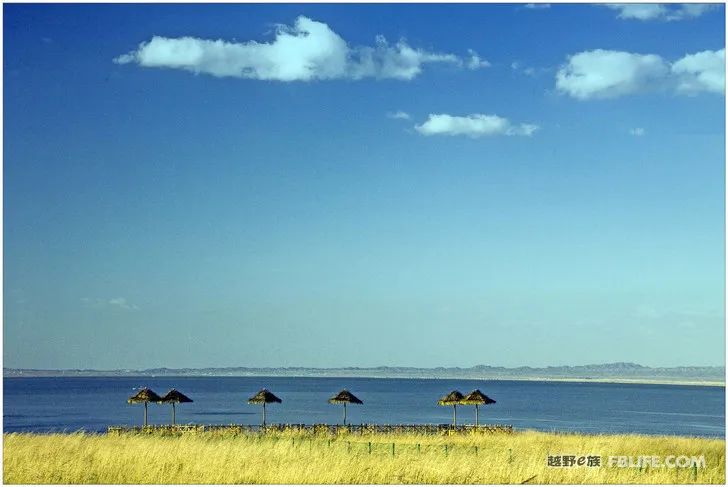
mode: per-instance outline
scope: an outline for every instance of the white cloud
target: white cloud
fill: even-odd
[[[466,64],[467,68],[471,70],[476,70],[482,68],[490,67],[491,65],[487,60],[480,58],[477,52],[471,49],[468,49],[469,57]]]
[[[718,9],[719,5],[717,4],[682,4],[678,14],[678,18],[668,19],[669,20],[678,20],[682,18],[692,18],[700,16],[705,13],[709,11]]]
[[[645,55],[599,49],[592,51],[586,51],[569,57],[566,64],[557,72],[556,85],[558,89],[578,99],[601,98],[612,98],[644,90],[647,85],[658,82],[669,72],[669,68],[662,58],[656,55]]]
[[[712,9],[717,8],[717,4],[669,4],[643,3],[635,3],[631,4],[606,4],[602,6],[619,11],[617,17],[622,19],[649,20],[657,20],[672,21],[681,20],[698,17]]]
[[[523,6],[527,9],[547,9],[551,7],[551,5],[547,3],[528,3]]]
[[[461,64],[462,62],[458,57],[452,54],[433,53],[413,48],[401,41],[391,47],[383,36],[377,36],[375,47],[358,47],[350,50],[345,72],[340,77],[359,79],[366,77],[385,78],[408,80],[412,79],[421,73],[422,65],[428,63],[446,63]]]
[[[142,42],[137,49],[114,59],[117,64],[135,63],[144,67],[178,69],[220,77],[233,77],[264,80],[289,81],[303,81],[333,79],[359,79],[367,77],[409,80],[421,73],[423,65],[431,63],[449,63],[461,65],[463,60],[452,54],[437,53],[411,47],[403,40],[391,45],[383,36],[378,36],[374,46],[351,47],[326,24],[300,15],[292,27],[278,25],[273,42],[261,43],[256,41],[238,42],[202,39],[191,37],[171,38],[155,36],[148,42]]]
[[[435,135],[464,135],[474,138],[497,135],[516,135],[529,136],[539,129],[538,125],[530,124],[513,125],[508,119],[496,115],[474,114],[463,116],[454,116],[446,114],[430,114],[427,120],[420,125],[414,127],[420,134],[428,136]]]
[[[659,4],[606,4],[605,7],[619,11],[617,17],[624,19],[650,20],[662,17],[666,14],[667,10],[663,5]]]
[[[704,51],[694,54],[685,56],[673,64],[671,69],[677,80],[677,90],[683,93],[692,94],[703,91],[718,93],[724,93],[725,85],[725,48],[717,51]]]
[[[120,307],[118,308],[129,310],[137,310],[138,308],[137,306],[128,302],[126,298],[119,297],[117,298],[113,298],[108,300],[108,304],[111,306]]]
[[[725,81],[725,59],[724,50],[716,51],[707,51],[683,57],[672,65],[659,56],[652,54],[642,54],[598,49],[591,51],[586,51],[568,57],[566,62],[558,71],[556,77],[556,86],[558,90],[580,100],[593,99],[613,98],[645,91],[667,89],[680,93],[693,94],[701,91],[722,93]]]
[[[108,299],[104,299],[83,297],[81,301],[86,306],[95,308],[114,307],[127,310],[135,311],[140,308],[136,305],[128,302],[126,298],[120,297]]]
[[[640,137],[645,135],[646,133],[645,129],[640,127],[636,127],[638,128],[634,128],[630,129],[629,134],[635,136]]]
[[[392,119],[409,120],[411,119],[411,116],[407,113],[403,111],[399,110],[401,111],[392,112],[388,112],[386,115],[387,117]]]

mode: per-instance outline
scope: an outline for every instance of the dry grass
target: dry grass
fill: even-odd
[[[518,484],[528,480],[533,483],[610,483],[643,484],[685,483],[725,484],[725,440],[627,435],[581,435],[520,432],[512,434],[456,436],[394,435],[343,435],[333,438],[295,433],[270,434],[263,436],[230,433],[98,435],[80,434],[4,434],[4,483],[43,484],[97,483],[102,484],[208,484],[257,483],[388,484],[392,483],[453,484],[497,483]],[[705,456],[706,468],[650,468],[645,469],[609,467],[609,455],[672,455]],[[602,467],[547,467],[547,455],[601,455]]]

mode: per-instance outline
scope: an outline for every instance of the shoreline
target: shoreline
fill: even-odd
[[[674,434],[666,433],[616,432],[582,431],[556,430],[543,430],[531,428],[515,428],[509,433],[477,433],[476,436],[488,437],[490,435],[523,435],[534,434],[558,437],[576,437],[591,438],[630,437],[652,439],[679,440],[687,440],[726,441],[726,437],[722,435]],[[142,435],[141,426],[128,427],[119,431],[100,430],[96,431],[83,429],[73,430],[54,430],[50,431],[42,430],[23,430],[3,431],[2,435],[46,437],[51,436],[89,436],[98,437],[102,436],[121,437],[128,435]],[[168,425],[158,424],[148,426],[155,432],[145,432],[144,435],[152,437],[165,434],[179,437],[192,434],[188,431],[163,432]],[[364,433],[364,435],[393,436],[399,436],[418,435],[430,437],[442,436],[442,433],[380,432]],[[225,429],[235,430],[236,425],[190,425],[212,427],[212,429],[196,433],[204,435],[214,432],[226,434]],[[262,436],[274,436],[284,434],[296,434],[304,436],[316,436],[322,433],[299,432],[289,433],[291,432],[264,432]],[[254,432],[250,425],[239,425],[246,429],[251,429],[240,434],[250,436],[261,435],[261,432]],[[449,437],[466,437],[473,435],[460,432]],[[338,433],[339,436],[353,433]],[[336,433],[330,436],[337,437]],[[356,436],[360,436],[357,432]]]
[[[171,425],[161,424],[149,425],[147,431],[142,431],[142,426],[124,427],[111,426],[106,429],[97,431],[81,429],[77,430],[39,431],[28,430],[16,431],[3,431],[2,435],[42,437],[55,436],[80,436],[122,438],[126,436],[142,436],[153,438],[168,435],[179,437],[189,436],[197,428],[196,435],[234,435],[236,429],[240,429],[237,433],[248,437],[257,436],[270,437],[293,436],[310,437],[322,436],[334,438],[346,436],[359,437],[363,435],[355,428],[350,430],[334,431],[337,427],[342,429],[342,425],[327,425],[328,431],[313,430],[313,425],[305,425],[309,428],[287,428],[292,425],[272,423],[268,432],[256,431],[257,425],[209,425],[185,424],[181,430],[171,431]],[[374,425],[374,429],[364,432],[363,436],[387,436],[395,438],[399,437],[418,436],[432,438],[438,437],[455,439],[486,438],[496,435],[516,436],[535,435],[558,437],[606,438],[619,437],[631,437],[648,439],[726,441],[726,437],[721,435],[713,436],[686,434],[623,432],[576,431],[562,430],[543,430],[532,428],[514,428],[507,430],[473,432],[464,430],[448,433],[447,429],[438,432],[396,431],[396,425]],[[390,427],[391,431],[383,431],[380,427]],[[205,426],[204,430],[199,428]]]
[[[446,380],[489,381],[555,382],[584,383],[621,384],[650,385],[698,386],[709,387],[725,387],[725,381],[707,380],[644,378],[609,378],[551,377],[463,377],[449,376],[445,377],[402,375],[379,376],[371,375],[348,375],[344,374],[330,375],[240,374],[171,374],[167,375],[137,374],[50,374],[23,374],[3,375],[3,379],[32,378],[128,378],[137,377],[160,378],[224,378],[228,377],[235,378],[289,378],[293,379],[310,378],[332,379],[343,378],[377,379]]]

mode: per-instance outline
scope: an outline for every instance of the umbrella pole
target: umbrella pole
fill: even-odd
[[[175,425],[176,423],[176,413],[175,404],[173,401],[172,404],[173,413],[172,420],[172,424]]]
[[[345,427],[346,423],[346,402],[344,402],[343,405],[344,408],[343,413],[343,424]]]
[[[143,426],[147,426],[147,404],[148,404],[145,400],[144,405],[144,417]]]
[[[456,427],[456,409],[457,405],[455,403],[453,406],[453,426]]]
[[[263,423],[262,423],[265,428],[266,422],[266,404],[267,403],[263,402]]]
[[[478,423],[478,407],[479,407],[477,403],[475,406],[475,411],[476,413],[475,418],[476,420],[475,423],[477,429]]]

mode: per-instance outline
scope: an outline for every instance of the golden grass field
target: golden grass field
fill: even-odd
[[[527,431],[508,434],[449,435],[377,434],[368,435],[346,434],[333,438],[302,433],[250,434],[213,433],[96,435],[92,434],[7,434],[3,436],[4,482],[11,484],[75,484],[82,483],[115,484],[202,484],[265,483],[380,484],[403,483],[439,484],[602,483],[647,484],[682,483],[725,484],[725,442],[721,439],[620,435],[583,435],[546,433]],[[620,468],[607,466],[609,455],[672,455],[705,456],[706,468]],[[600,455],[602,467],[547,467],[547,455],[570,455]]]

